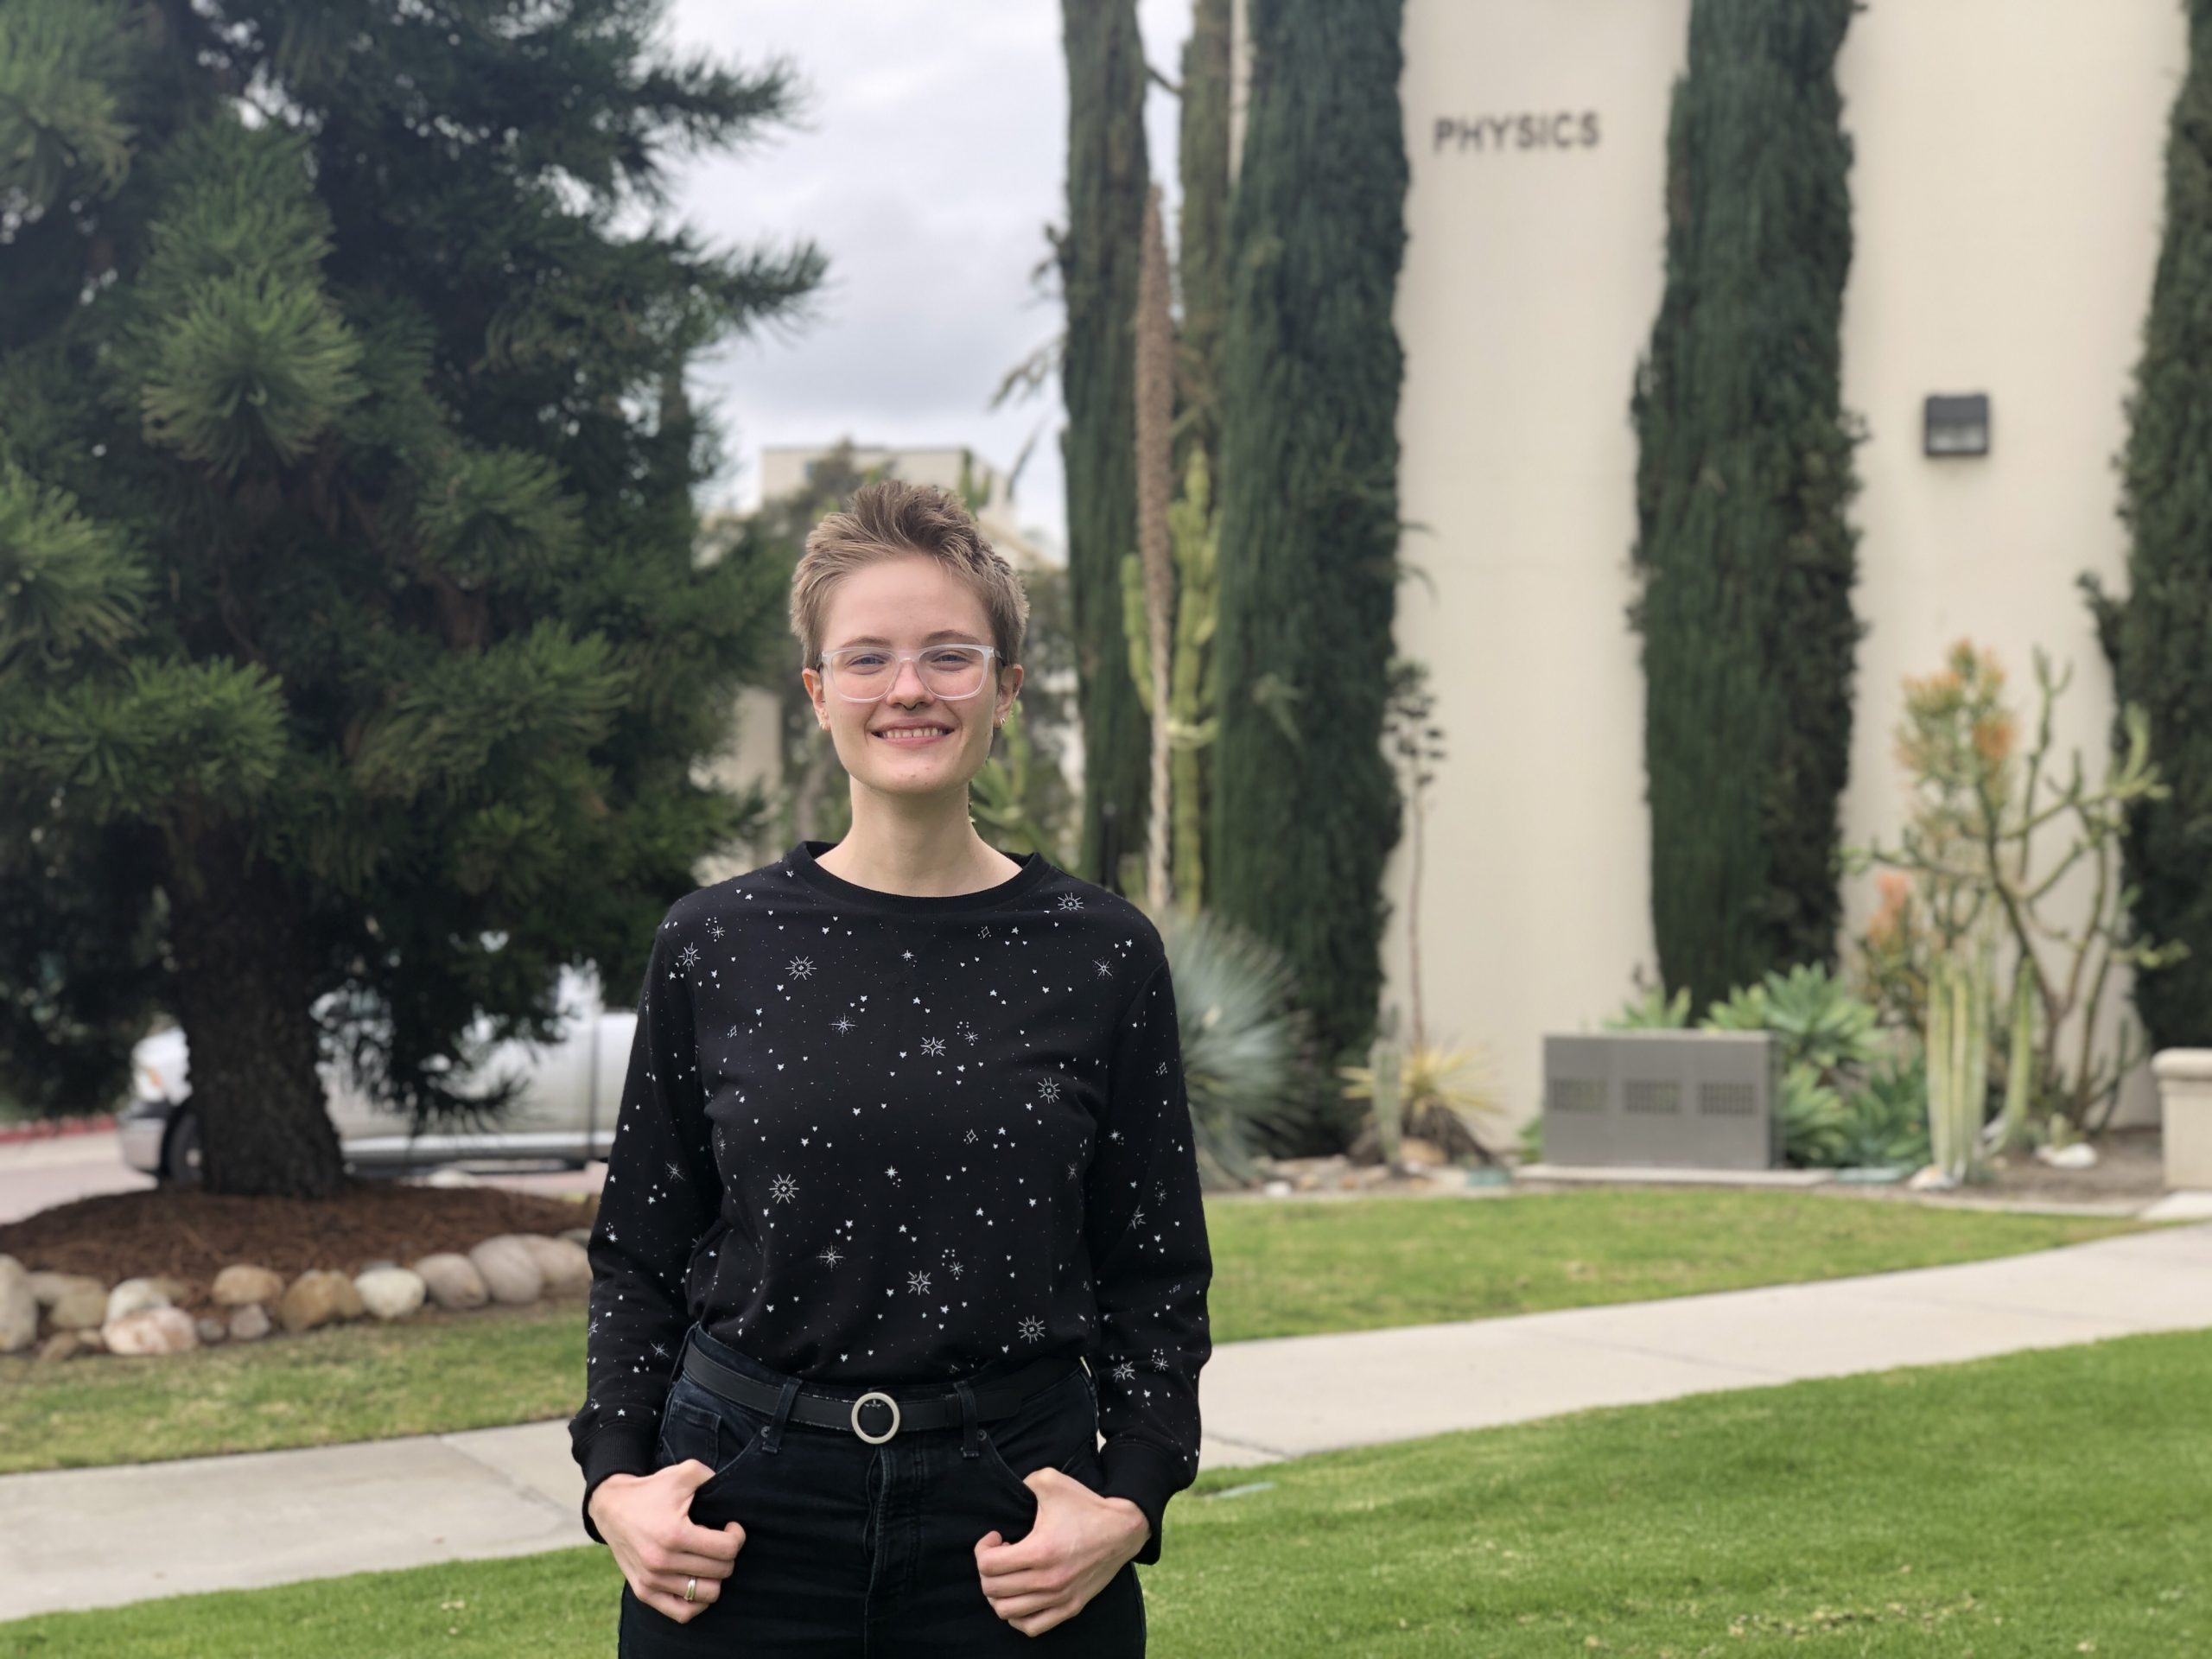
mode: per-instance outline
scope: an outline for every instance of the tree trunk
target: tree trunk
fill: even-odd
[[[319,1044],[306,990],[313,978],[295,900],[275,867],[245,854],[240,833],[226,826],[188,842],[189,867],[173,866],[166,887],[170,904],[169,944],[177,965],[175,1012],[188,1044],[190,1100],[199,1119],[206,1190],[226,1194],[324,1198],[340,1191],[345,1180],[341,1154],[317,1066]]]

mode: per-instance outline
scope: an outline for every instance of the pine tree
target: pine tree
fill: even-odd
[[[1252,70],[1243,155],[1229,217],[1230,293],[1223,357],[1221,529],[1218,557],[1218,715],[1210,880],[1214,906],[1285,950],[1325,1062],[1363,1060],[1377,1010],[1380,936],[1389,911],[1381,877],[1403,817],[1382,740],[1395,595],[1398,518],[1396,417],[1403,359],[1391,316],[1405,238],[1403,200],[1408,175],[1400,102],[1402,0],[1250,0]]]
[[[2190,66],[2171,110],[2166,152],[2164,235],[2129,410],[2130,434],[2122,459],[2122,517],[2129,527],[2128,594],[2123,601],[2107,598],[2094,572],[2082,577],[2113,674],[2118,709],[2139,702],[2149,714],[2150,755],[2171,791],[2165,798],[2135,803],[2121,835],[2124,885],[2135,889],[2131,907],[2139,937],[2185,944],[2181,960],[2137,974],[2133,997],[2152,1049],[2212,1045],[2212,460],[2202,440],[2212,408],[2212,0],[2188,0]],[[2113,741],[2116,753],[2127,747],[2122,715],[2116,709]]]
[[[493,1038],[553,1036],[555,969],[594,962],[616,1005],[635,987],[660,912],[757,807],[695,783],[692,766],[725,741],[732,693],[782,631],[780,574],[733,559],[696,565],[692,489],[713,464],[713,434],[682,394],[684,364],[705,346],[800,307],[823,269],[813,248],[710,253],[683,227],[626,228],[625,209],[658,207],[670,148],[740,141],[788,109],[786,72],[741,73],[656,53],[658,0],[544,7],[531,0],[14,0],[0,11],[0,1040],[16,1091],[53,1109],[108,1104],[126,1085],[126,1046],[157,1000],[185,1029],[208,1185],[221,1192],[328,1195],[343,1177],[316,1063],[327,1052],[419,1127],[469,1109],[448,1073],[480,1010]]]
[[[1667,272],[1663,299],[1631,401],[1640,447],[1635,562],[1643,585],[1628,616],[1643,638],[1653,924],[1662,981],[1701,1007],[1776,968],[1833,962],[1839,912],[1837,813],[1848,772],[1853,671],[1860,625],[1851,610],[1857,534],[1845,522],[1857,431],[1840,403],[1841,303],[1852,249],[1847,175],[1851,155],[1833,71],[1855,0],[1693,0],[1687,71],[1675,86],[1669,137]]]
[[[1069,80],[1068,224],[1057,245],[1067,322],[1061,378],[1068,420],[1062,438],[1065,476],[1070,595],[1077,646],[1078,696],[1084,744],[1084,823],[1078,870],[1088,876],[1100,870],[1104,807],[1116,804],[1124,855],[1144,845],[1150,735],[1147,721],[1127,672],[1120,587],[1122,559],[1136,549],[1134,442],[1135,324],[1143,208],[1149,173],[1143,121],[1147,73],[1134,0],[1063,0],[1065,54]]]

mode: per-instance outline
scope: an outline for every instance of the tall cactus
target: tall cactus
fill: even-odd
[[[2037,1021],[2039,1007],[2035,974],[2031,964],[2024,959],[2016,969],[2010,1015],[2008,1054],[2004,1102],[1994,1138],[1995,1150],[2012,1149],[2026,1143],[2028,1115],[2036,1067]]]
[[[1168,508],[1167,519],[1175,568],[1169,711],[1166,729],[1171,752],[1170,812],[1173,827],[1173,886],[1178,909],[1195,918],[1204,898],[1204,813],[1201,774],[1204,751],[1213,742],[1217,727],[1212,643],[1217,621],[1217,518],[1211,506],[1210,474],[1204,448],[1192,447],[1181,495]],[[1130,671],[1147,718],[1154,717],[1152,666],[1143,572],[1138,555],[1129,554],[1122,564],[1123,614]]]
[[[1985,931],[1961,940],[1931,961],[1925,1039],[1931,1160],[1952,1185],[1967,1180],[1980,1167],[1980,1135],[1987,1085],[1987,1033],[1993,971],[1993,943]]]
[[[1134,448],[1137,501],[1137,554],[1144,599],[1144,632],[1152,672],[1138,682],[1139,697],[1147,712],[1172,699],[1168,679],[1172,652],[1174,577],[1168,512],[1173,499],[1173,340],[1169,271],[1158,184],[1147,188],[1143,218],[1138,302],[1135,316],[1135,366]],[[1148,803],[1144,853],[1147,909],[1161,914],[1173,901],[1170,869],[1172,743],[1157,719],[1150,721]]]

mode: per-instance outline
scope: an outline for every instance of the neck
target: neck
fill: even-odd
[[[964,792],[957,817],[938,815],[924,820],[864,811],[856,790],[854,822],[847,835],[816,861],[821,868],[842,879],[880,892],[919,896],[958,895],[1006,880],[1018,865],[982,842],[967,813]]]

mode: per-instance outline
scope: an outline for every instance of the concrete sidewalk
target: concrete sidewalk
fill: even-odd
[[[2212,1224],[2189,1224],[1997,1260],[1826,1281],[1433,1325],[1223,1344],[1201,1375],[1205,1467],[1251,1465],[1338,1447],[1510,1423],[1581,1409],[2074,1344],[2132,1333],[2212,1328]],[[582,1486],[560,1421],[430,1437],[0,1478],[0,1619],[219,1588],[251,1587],[373,1570],[588,1546],[577,1516]]]

